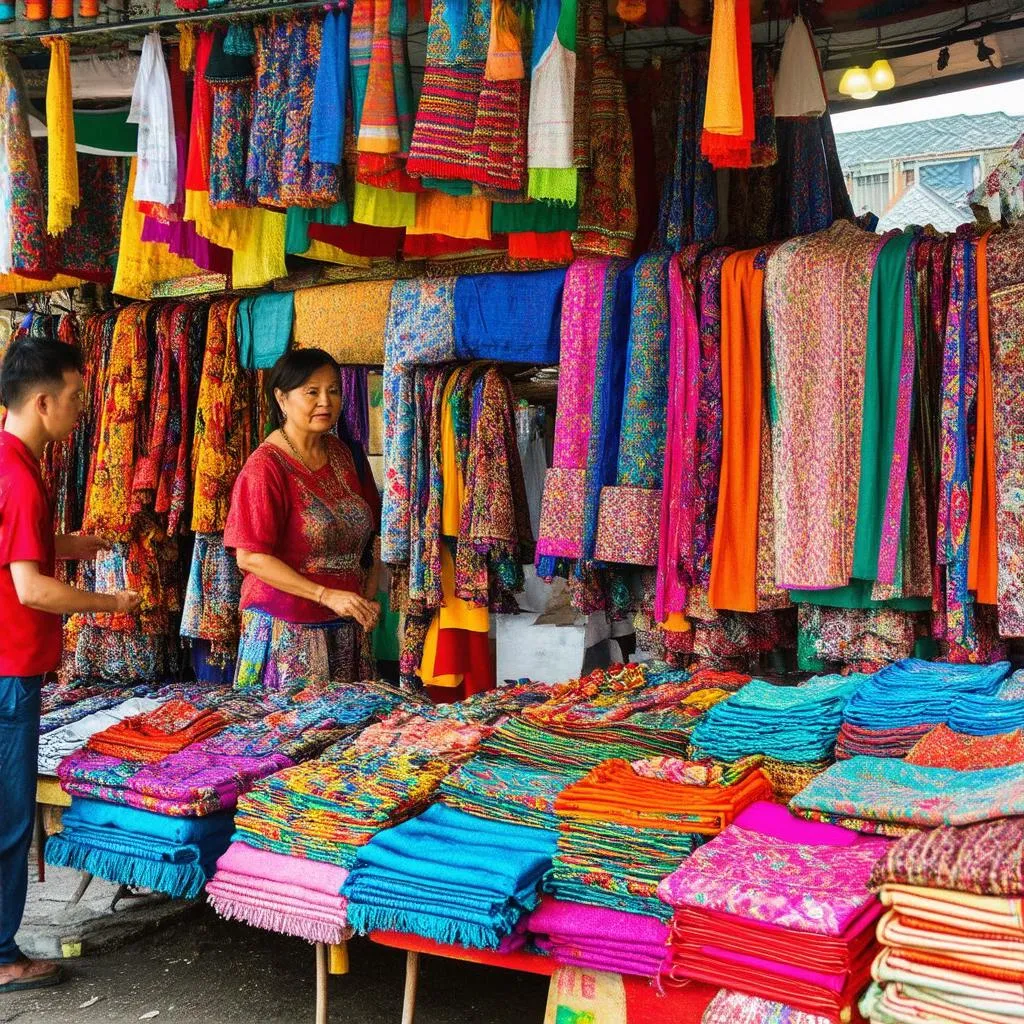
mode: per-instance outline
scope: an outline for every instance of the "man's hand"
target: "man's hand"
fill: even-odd
[[[128,590],[116,592],[112,595],[116,603],[116,613],[129,613],[137,612],[141,605],[141,595],[137,592]]]
[[[55,547],[57,558],[61,560],[74,560],[89,561],[94,559],[99,553],[109,550],[112,545],[107,538],[97,535],[63,535],[55,537]]]

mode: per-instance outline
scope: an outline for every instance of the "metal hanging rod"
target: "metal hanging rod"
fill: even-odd
[[[323,0],[298,0],[298,2],[278,3],[265,3],[246,7],[226,5],[198,12],[180,12],[173,14],[130,19],[97,25],[78,25],[66,28],[49,28],[10,34],[0,34],[0,45],[12,43],[37,42],[46,37],[59,36],[91,36],[105,34],[120,34],[143,33],[149,30],[185,23],[211,21],[242,20],[252,17],[276,13],[284,14],[328,6]]]

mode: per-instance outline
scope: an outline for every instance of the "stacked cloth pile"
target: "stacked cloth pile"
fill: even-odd
[[[601,907],[563,901],[544,895],[538,907],[530,916],[527,924],[532,944],[563,964],[625,974],[656,978],[666,969],[670,931],[668,925],[658,918]]]
[[[877,948],[873,932],[882,908],[868,887],[873,867],[886,850],[886,840],[861,836],[837,827],[801,821],[776,804],[758,803],[745,810],[723,833],[700,848],[658,886],[659,897],[673,910],[670,978],[678,983],[693,979],[720,985],[735,992],[781,1002],[804,1012],[823,1016],[832,1021],[850,1021],[858,994],[866,987]]]
[[[256,927],[301,938],[311,942],[339,943],[348,936],[345,898],[340,893],[348,873],[344,868],[255,849],[242,842],[233,842],[217,862],[216,873],[206,886],[207,900],[222,917],[231,920],[239,920]]]
[[[491,756],[512,760],[531,767],[584,772],[610,758],[629,760],[658,755],[683,756],[694,727],[706,709],[740,688],[750,677],[708,669],[691,675],[684,671],[655,672],[646,666],[633,664],[594,672],[556,687],[550,700],[526,709],[506,724],[481,749]]]
[[[860,1004],[863,1014],[879,1024],[916,1024],[923,1021],[939,1024],[1008,1024],[1024,1019],[1024,921],[1021,914],[1021,900],[1024,895],[1024,822],[1019,818],[993,820],[964,827],[942,827],[895,842],[875,868],[871,881],[887,910],[877,929],[883,947],[873,966],[874,983]]]
[[[695,728],[692,737],[692,756],[729,762],[753,755],[764,755],[763,768],[771,780],[777,796],[786,801],[833,762],[837,735],[842,725],[844,708],[866,676],[854,674],[847,676],[831,675],[814,677],[797,686],[780,686],[756,678],[727,699],[711,707]]]
[[[192,898],[198,895],[207,878],[212,875],[217,858],[227,847],[232,830],[232,815],[225,812],[201,818],[176,817],[98,801],[76,799],[62,817],[62,833],[50,837],[46,846],[46,861],[51,865],[72,867],[118,883],[147,888],[178,898]]]
[[[362,732],[352,743],[332,746],[317,759],[266,778],[239,801],[235,837],[256,848],[352,868],[358,850],[378,832],[418,814],[431,801],[440,783],[456,766],[469,759],[494,727],[493,720],[504,717],[504,708],[489,694],[460,703],[400,710]]]
[[[792,799],[790,805],[796,813],[811,820],[835,823],[857,831],[896,836],[943,825],[965,825],[1006,816],[1024,815],[1024,764],[1013,764],[1007,767],[966,770],[922,766],[894,759],[861,756],[836,763]]]
[[[163,701],[158,698],[134,697],[130,698],[94,696],[81,703],[91,708],[81,716],[41,733],[39,741],[38,770],[41,775],[54,775],[63,759],[83,748],[92,736],[126,719],[157,709]]]
[[[930,662],[917,659],[905,659],[887,666],[860,685],[847,704],[836,745],[836,757],[840,759],[860,755],[903,758],[918,740],[937,725],[948,723],[954,705],[958,699],[975,695],[994,696],[1011,671],[1008,661],[988,665],[967,665]]]
[[[230,821],[240,795],[264,778],[321,749],[326,737],[346,736],[355,723],[366,723],[393,707],[402,697],[374,685],[327,683],[298,689],[287,696],[293,706],[284,711],[280,694],[256,702],[249,698],[216,698],[216,711],[176,698],[150,712],[91,737],[86,747],[63,760],[56,770],[63,789],[73,796],[72,812],[81,804],[109,807],[108,820],[99,820],[91,810],[87,828],[67,827],[58,842],[47,845],[47,861],[92,872],[111,881],[143,885],[175,895],[195,895],[217,858],[226,850],[232,832],[216,826]],[[166,846],[181,835],[182,852],[174,864],[188,864],[188,869],[151,868],[150,836],[155,833]],[[201,737],[157,760],[151,759],[154,741],[177,749],[183,733]],[[128,808],[150,813],[139,819],[115,813]],[[209,736],[211,715],[227,726]],[[124,822],[150,822],[140,833]],[[198,839],[202,839],[203,858],[193,856]]]
[[[670,757],[635,761],[610,760],[594,768],[584,779],[562,790],[554,804],[559,820],[558,849],[544,889],[561,900],[599,906],[645,916],[668,918],[668,911],[657,895],[658,884],[708,836],[718,835],[747,805],[773,796],[770,782],[759,768],[760,757],[725,767],[708,762],[689,762]]]
[[[547,830],[482,819],[436,803],[418,817],[379,833],[362,847],[342,891],[348,902],[348,922],[361,933],[377,930],[406,932],[446,944],[459,944],[469,948],[509,951],[521,948],[526,940],[520,918],[538,903],[538,883],[551,864],[556,837]]]

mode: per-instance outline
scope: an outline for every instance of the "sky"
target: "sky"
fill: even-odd
[[[1013,115],[1024,115],[1024,81],[1016,81],[964,90],[935,97],[875,106],[833,114],[833,129],[838,133],[924,120],[957,114],[980,114],[1000,111]]]

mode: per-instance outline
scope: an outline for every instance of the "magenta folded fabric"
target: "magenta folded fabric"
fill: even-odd
[[[830,974],[772,959],[768,959],[750,954],[743,954],[706,943],[701,945],[701,951],[704,955],[722,961],[734,963],[770,972],[819,986],[837,993],[842,992],[847,983],[849,976],[848,972]]]

